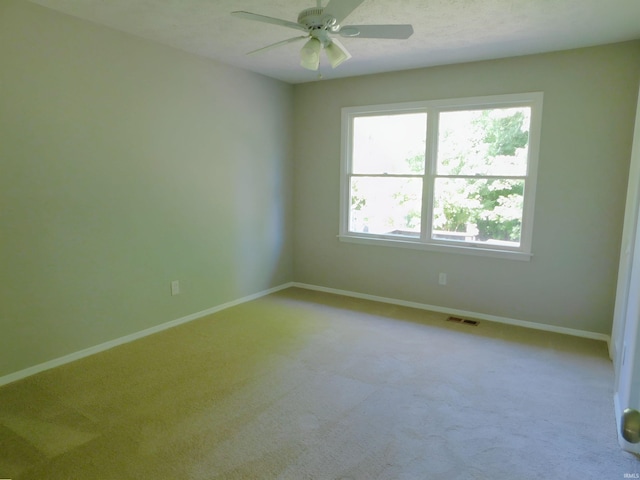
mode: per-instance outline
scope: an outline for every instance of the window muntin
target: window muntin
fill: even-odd
[[[383,243],[439,250],[454,246],[456,251],[472,250],[512,254],[506,257],[530,256],[533,211],[542,100],[542,93],[512,95],[343,109],[343,181],[340,236],[344,240],[379,240]]]

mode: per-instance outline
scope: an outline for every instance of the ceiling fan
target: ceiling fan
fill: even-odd
[[[356,9],[365,0],[330,0],[326,7],[322,7],[322,0],[317,0],[317,7],[308,8],[300,12],[296,22],[266,16],[244,11],[232,11],[233,16],[240,18],[283,26],[305,32],[305,35],[295,37],[280,41],[262,48],[249,52],[248,55],[259,53],[280,46],[304,39],[308,39],[301,51],[301,65],[310,70],[318,70],[321,52],[323,48],[333,69],[352,56],[337,39],[331,36],[335,34],[348,38],[407,39],[413,34],[413,28],[411,24],[391,25],[341,25],[342,21]]]

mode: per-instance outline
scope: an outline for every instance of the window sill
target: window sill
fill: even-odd
[[[350,234],[348,235],[338,235],[338,239],[342,242],[389,247],[393,247],[414,249],[446,253],[462,254],[469,255],[496,258],[524,261],[530,261],[533,255],[529,253],[507,250],[502,250],[474,244],[449,245],[430,243],[424,243],[419,240],[382,238],[370,236],[361,236]]]

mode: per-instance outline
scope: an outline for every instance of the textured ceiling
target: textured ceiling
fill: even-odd
[[[333,70],[322,58],[319,74],[326,79],[559,50],[610,43],[640,38],[640,0],[366,0],[342,24],[412,23],[415,33],[409,40],[390,40],[347,38],[340,40],[354,57]],[[276,25],[259,23],[232,17],[229,12],[243,10],[296,22],[299,11],[316,5],[316,0],[30,0],[37,4],[219,61],[292,83],[315,81],[319,73],[303,69],[299,64],[300,42],[290,44],[255,55],[246,57],[245,53],[282,40],[300,35],[299,31]]]

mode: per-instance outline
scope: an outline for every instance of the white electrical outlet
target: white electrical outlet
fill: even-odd
[[[171,294],[172,296],[180,294],[180,285],[179,280],[176,280],[171,282]]]
[[[445,273],[439,273],[438,282],[438,284],[443,286],[447,284],[447,274]]]

